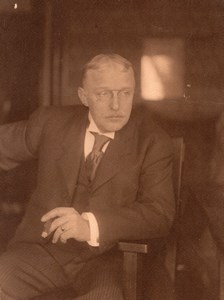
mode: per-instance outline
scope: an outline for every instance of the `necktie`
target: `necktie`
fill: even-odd
[[[99,135],[98,133],[92,132],[90,133],[93,134],[95,138],[94,145],[92,150],[90,154],[87,156],[86,161],[86,168],[87,176],[90,182],[95,178],[96,172],[103,155],[102,149],[105,144],[110,140],[110,138],[104,135]]]

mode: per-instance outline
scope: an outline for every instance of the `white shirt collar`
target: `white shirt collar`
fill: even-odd
[[[100,132],[100,131],[97,126],[91,115],[90,111],[88,116],[90,124],[89,125],[87,129],[88,132],[95,132],[99,134],[104,135],[110,138],[110,139],[114,139],[115,135],[115,132],[103,132],[105,133]]]

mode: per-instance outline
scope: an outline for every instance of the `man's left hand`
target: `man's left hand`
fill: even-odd
[[[44,227],[44,231],[43,231],[41,236],[45,238],[53,232],[54,232],[52,240],[53,243],[57,243],[59,239],[62,243],[66,243],[68,239],[72,238],[77,240],[81,242],[90,240],[90,233],[89,222],[82,217],[74,208],[68,207],[58,207],[48,212],[42,216],[41,221],[45,223]]]

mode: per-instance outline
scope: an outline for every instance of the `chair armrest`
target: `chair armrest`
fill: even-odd
[[[154,239],[135,240],[119,241],[117,246],[119,251],[126,252],[134,253],[147,254],[153,254],[154,252],[157,253],[163,248],[166,243],[166,239],[164,238],[152,238]]]
[[[160,238],[156,239],[157,238],[149,240],[120,241],[117,246],[119,250],[123,252],[123,288],[125,299],[132,300],[144,300],[144,294],[142,286],[145,279],[144,274],[144,267],[147,262],[147,257],[153,257],[154,253],[158,253],[158,251],[165,244],[165,240]]]
[[[127,252],[140,253],[147,254],[151,248],[150,243],[143,241],[122,241],[118,243],[118,249],[123,252]]]
[[[147,256],[148,253],[151,253],[152,248],[151,245],[151,241],[140,240],[138,241],[120,241],[118,244],[118,250],[123,251],[123,290],[125,299],[132,300],[142,300],[143,298],[142,284],[143,280],[143,267],[144,263],[143,261]]]

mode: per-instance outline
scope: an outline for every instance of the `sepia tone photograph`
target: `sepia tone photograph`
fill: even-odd
[[[224,300],[224,45],[224,0],[0,0],[0,300]]]

